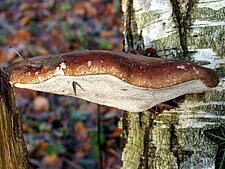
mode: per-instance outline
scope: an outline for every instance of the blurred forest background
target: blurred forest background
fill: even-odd
[[[19,59],[15,52],[10,49],[9,45],[13,46],[19,53],[25,57],[29,57],[54,53],[64,53],[78,50],[93,49],[122,50],[122,39],[121,28],[122,14],[119,0],[64,0],[66,1],[54,0],[43,1],[35,0],[0,0],[0,69]],[[15,89],[17,106],[22,116],[24,134],[29,154],[30,162],[30,168],[47,169],[95,169],[99,168],[99,155],[97,137],[97,106],[96,104],[74,98],[20,89]],[[121,164],[120,131],[118,127],[118,122],[121,117],[123,112],[117,109],[104,106],[100,106],[101,120],[101,133],[103,152],[104,169],[110,169],[119,168]]]

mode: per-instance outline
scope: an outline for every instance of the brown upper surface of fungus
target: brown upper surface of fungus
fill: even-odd
[[[22,61],[15,63],[4,70],[10,75],[10,83],[19,83],[23,84],[40,83],[49,79],[54,76],[60,75],[69,76],[78,76],[91,75],[108,74],[116,77],[127,83],[140,87],[157,89],[171,86],[192,80],[200,79],[207,87],[213,87],[217,85],[219,81],[217,74],[213,70],[195,65],[189,62],[182,61],[168,60],[159,58],[155,58],[138,55],[128,54],[119,52],[95,50],[93,51],[77,52],[53,55],[43,56],[36,57],[29,59],[30,64],[29,64]],[[51,66],[53,60],[56,60],[57,58],[61,60],[55,66]],[[38,63],[43,65],[41,66],[34,66]],[[40,62],[43,60],[48,60],[45,62]]]

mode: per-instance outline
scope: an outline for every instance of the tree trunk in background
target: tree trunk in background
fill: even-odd
[[[180,104],[179,108],[168,111],[164,111],[162,115],[156,116],[152,115],[148,112],[138,113],[125,113],[122,120],[122,135],[124,144],[124,148],[122,156],[123,164],[123,169],[150,169],[161,168],[165,169],[176,168],[194,168],[203,169],[214,168],[217,146],[213,144],[203,135],[203,130],[217,126],[225,122],[225,55],[225,34],[225,0],[189,0],[185,1],[179,0],[122,0],[122,8],[124,15],[124,35],[125,49],[132,48],[137,49],[151,47],[156,48],[160,56],[167,58],[179,59],[192,61],[205,66],[216,70],[221,78],[218,87],[206,92],[199,94],[191,94],[187,95],[184,103]]]
[[[27,151],[23,136],[21,116],[16,108],[14,93],[12,88],[8,81],[8,78],[6,74],[0,69],[0,169],[24,169],[28,168],[28,158]]]

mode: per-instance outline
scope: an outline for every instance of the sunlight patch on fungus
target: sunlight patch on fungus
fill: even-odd
[[[92,61],[88,61],[87,64],[88,67],[91,67]]]
[[[60,63],[60,64],[56,69],[54,73],[54,75],[64,75],[64,70],[62,69],[66,69],[66,64],[64,62]]]
[[[177,69],[180,69],[187,70],[185,66],[183,65],[179,65],[181,66],[177,66]]]

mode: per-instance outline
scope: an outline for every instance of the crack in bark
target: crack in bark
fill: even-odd
[[[9,92],[10,90],[9,88],[10,84],[6,84],[9,82],[9,78],[7,74],[4,71],[0,70],[0,85],[1,83],[0,88],[0,99],[1,97],[4,101],[6,105],[7,110],[8,109],[7,111],[9,112],[9,116],[11,116],[13,111],[12,108],[12,106],[10,105],[12,105],[10,97],[11,92]]]
[[[183,159],[183,155],[182,151],[178,142],[178,138],[176,134],[175,126],[172,124],[170,128],[170,149],[173,153],[176,158],[178,167],[178,169],[180,168],[180,164],[183,160],[181,159]]]
[[[156,150],[154,146],[150,146],[152,145],[151,140],[152,142],[152,131],[154,127],[154,117],[153,119],[151,114],[150,116],[147,127],[146,126],[144,130],[145,130],[143,143],[144,149],[143,153],[140,158],[140,163],[138,169],[150,169],[154,168],[153,165],[154,163],[151,161],[154,161],[155,157],[156,156],[152,156],[152,154],[155,154],[155,150]],[[140,116],[139,117],[144,115],[143,113],[138,115]],[[139,120],[140,122],[143,117],[140,117],[142,118]],[[149,161],[150,158],[151,162],[151,164]]]
[[[133,50],[134,44],[133,39],[133,35],[132,31],[133,33],[132,27],[134,21],[133,17],[134,19],[134,13],[133,4],[133,0],[131,0],[129,4],[128,2],[128,9],[126,17],[127,18],[126,21],[126,29],[125,27],[126,31],[125,29],[128,48],[132,48]]]
[[[127,142],[127,140],[129,133],[129,124],[130,126],[129,121],[129,113],[127,112],[125,112],[122,119],[122,130],[121,137],[121,141],[120,145],[121,143],[121,148],[124,149]]]
[[[141,112],[137,113],[139,114],[139,127],[142,128],[143,124],[142,126],[143,121],[142,123],[142,117],[143,113]]]
[[[175,16],[176,20],[176,22],[178,25],[179,31],[180,45],[182,49],[183,53],[183,57],[185,58],[188,54],[188,50],[187,37],[188,29],[190,28],[191,24],[191,12],[194,6],[196,0],[189,0],[185,1],[179,0],[170,0],[171,3],[173,8],[173,12]]]
[[[126,24],[125,25],[125,33],[124,37],[126,38],[127,42],[128,49],[136,49],[136,50],[140,49],[144,49],[144,41],[142,35],[142,30],[139,35],[137,31],[138,29],[135,17],[135,11],[133,7],[133,0],[129,0],[127,4],[127,11],[128,12],[124,13],[124,19]],[[123,41],[124,48],[126,46],[125,41]],[[125,49],[122,50],[125,51]]]

